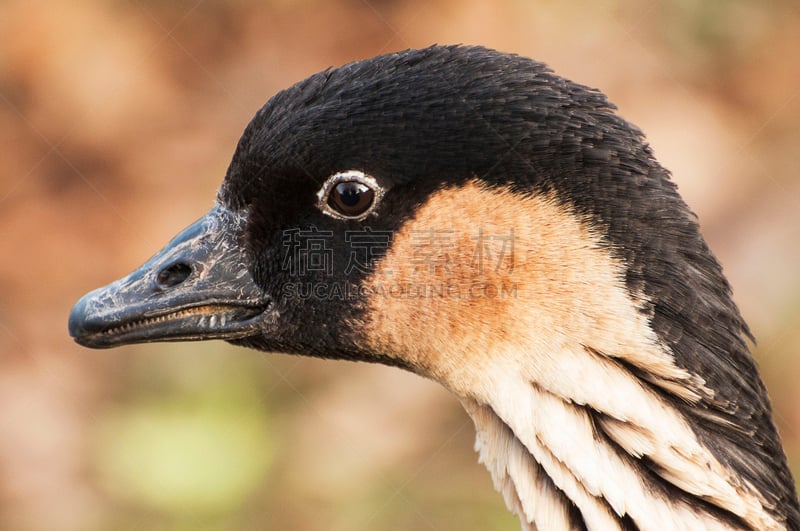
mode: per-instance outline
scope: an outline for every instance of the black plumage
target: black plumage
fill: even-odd
[[[178,305],[169,300],[147,310],[104,292],[93,292],[76,305],[69,326],[74,337],[88,346],[109,346],[125,342],[218,337],[261,350],[386,363],[426,374],[415,360],[387,352],[364,340],[362,326],[369,321],[371,308],[358,293],[393,246],[391,237],[414,220],[432,193],[478,182],[487,189],[510,190],[521,197],[551,197],[563,211],[594,228],[604,252],[624,266],[623,282],[662,345],[691,379],[667,382],[642,367],[618,359],[620,366],[687,419],[695,435],[722,465],[759,493],[772,516],[790,528],[800,528],[800,516],[794,484],[772,420],[769,400],[745,341],[750,333],[734,303],[721,267],[700,235],[697,222],[637,128],[622,120],[602,93],[556,76],[539,62],[478,47],[437,46],[392,54],[321,72],[274,96],[256,115],[243,134],[218,195],[219,225],[240,224],[235,234],[214,248],[236,248],[250,280],[247,303],[237,303],[230,292],[243,293],[237,284],[222,299],[184,297]],[[367,220],[337,220],[321,211],[315,194],[331,176],[346,170],[357,170],[372,177],[385,194]],[[303,272],[301,280],[290,262],[308,257],[287,256],[286,237],[294,231],[323,234],[330,253],[330,268]],[[664,478],[659,466],[645,457],[636,462],[639,472],[657,489],[685,499],[732,526],[753,527],[716,502],[697,497]],[[148,316],[201,307],[196,314],[214,313],[213,304],[222,304],[225,321],[246,323],[231,331],[179,316],[175,331],[152,333]],[[349,235],[366,226],[376,235],[390,235],[383,245],[372,246],[364,257],[365,268],[349,268]],[[344,286],[349,296],[288,298],[286,288],[299,282]],[[116,293],[149,276],[148,271],[174,271],[174,261],[162,252],[133,276],[109,288]],[[191,261],[180,259],[190,265],[187,282],[156,286],[158,293],[191,287]],[[674,385],[690,386],[698,398],[692,401],[672,391]],[[120,325],[143,332],[117,338]],[[588,410],[600,427],[604,412]],[[573,501],[570,512],[580,515]]]

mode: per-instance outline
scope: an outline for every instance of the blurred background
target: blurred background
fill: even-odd
[[[800,473],[800,75],[800,5],[794,0],[763,2],[709,0],[639,1],[320,0],[225,1],[90,0],[59,2],[0,1],[0,506],[2,530],[249,529],[364,530],[378,529],[477,530],[518,529],[473,450],[473,427],[455,399],[433,384],[396,369],[257,353],[218,343],[150,345],[95,352],[74,346],[65,329],[69,308],[80,295],[129,272],[210,207],[240,133],[256,110],[276,91],[326,67],[387,52],[437,43],[481,44],[545,61],[560,74],[603,90],[649,138],[659,159],[672,171],[734,287],[735,297],[759,342],[755,350],[795,474]]]

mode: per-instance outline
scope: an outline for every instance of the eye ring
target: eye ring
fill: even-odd
[[[362,220],[374,212],[385,191],[374,178],[358,170],[349,170],[340,172],[329,177],[317,194],[317,207],[325,214],[340,220]]]

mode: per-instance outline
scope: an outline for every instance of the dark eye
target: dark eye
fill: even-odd
[[[350,169],[331,175],[317,192],[317,201],[316,206],[325,214],[339,220],[364,220],[369,214],[374,212],[386,191],[373,176],[367,174],[360,170]]]
[[[375,197],[375,192],[365,184],[354,180],[350,181],[342,181],[335,185],[328,198],[328,205],[343,216],[356,218],[366,212],[373,204]]]

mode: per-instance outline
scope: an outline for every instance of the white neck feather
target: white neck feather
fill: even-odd
[[[477,428],[476,448],[511,510],[515,511],[523,522],[523,529],[571,529],[570,515],[577,511],[589,529],[623,529],[622,518],[629,518],[641,529],[731,529],[703,507],[703,503],[690,503],[693,496],[723,510],[756,529],[780,529],[779,525],[763,507],[763,502],[750,486],[742,484],[703,446],[680,413],[646,386],[630,376],[613,361],[582,347],[549,358],[553,372],[573,378],[535,379],[509,366],[487,376],[486,396],[461,399]],[[691,496],[670,497],[664,486],[669,484]],[[639,461],[645,456],[652,467]]]

